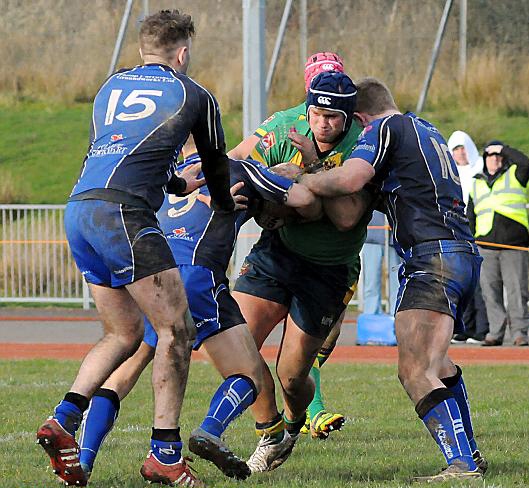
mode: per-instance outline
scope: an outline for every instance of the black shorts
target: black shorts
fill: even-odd
[[[354,291],[360,270],[360,260],[355,266],[343,265],[321,265],[306,260],[287,249],[281,241],[278,233],[265,231],[243,263],[239,277],[233,290],[285,305],[294,321],[303,331],[312,336],[325,339],[350,300]]]
[[[474,292],[476,285],[479,280],[481,258],[475,245],[461,241],[434,241],[433,245],[429,243],[421,244],[412,249],[419,249],[411,256],[406,258],[399,271],[400,285],[396,305],[396,312],[415,309],[433,310],[451,316],[454,320],[454,332],[462,332],[466,329],[463,320],[463,313]],[[443,249],[431,249],[437,242],[444,243]]]
[[[154,210],[101,200],[68,201],[65,212],[65,229],[70,248],[77,265],[87,282],[103,286],[119,287],[176,266],[171,250],[159,226]]]

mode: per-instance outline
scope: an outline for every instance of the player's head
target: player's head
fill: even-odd
[[[182,14],[177,10],[162,10],[146,18],[142,23],[139,35],[140,49],[140,53],[144,61],[148,61],[150,57],[160,58],[169,64],[178,71],[185,73],[188,67],[190,59],[191,38],[194,36],[195,32],[194,24],[190,15]]]
[[[356,85],[358,90],[355,116],[364,127],[368,125],[372,121],[372,116],[376,116],[384,113],[388,111],[393,111],[398,110],[392,95],[388,87],[378,79],[369,77],[358,81]]]
[[[321,73],[312,80],[306,99],[307,119],[314,135],[318,142],[332,143],[348,131],[351,126],[356,104],[356,87],[352,80],[345,73],[331,71]]]
[[[305,91],[308,92],[312,80],[319,74],[325,71],[331,71],[344,72],[343,60],[338,54],[330,52],[318,52],[308,57],[306,62],[304,71]]]

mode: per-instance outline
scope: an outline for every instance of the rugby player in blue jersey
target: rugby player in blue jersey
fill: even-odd
[[[450,360],[448,350],[453,333],[463,329],[462,314],[479,278],[481,260],[466,218],[460,182],[455,163],[442,136],[433,125],[411,113],[400,113],[388,88],[375,78],[368,78],[357,83],[358,93],[356,116],[364,128],[357,145],[343,166],[313,175],[303,175],[298,179],[315,193],[325,197],[349,194],[359,190],[370,181],[378,186],[384,195],[386,211],[391,224],[396,249],[404,261],[400,271],[400,286],[396,307],[395,326],[399,350],[398,377],[415,406],[415,410],[440,448],[449,466],[434,476],[417,476],[414,481],[431,482],[481,478],[487,468],[487,463],[478,450],[474,437],[467,395],[460,368]]]
[[[192,317],[196,327],[196,338],[192,348],[197,349],[203,345],[215,366],[224,379],[212,398],[208,412],[202,423],[191,435],[189,447],[192,452],[212,462],[226,475],[238,479],[244,479],[250,475],[250,470],[245,462],[234,454],[221,440],[221,436],[231,421],[251,405],[261,390],[263,381],[262,358],[237,304],[230,294],[226,272],[240,227],[266,202],[297,208],[299,213],[306,218],[315,219],[321,215],[321,203],[309,190],[273,173],[255,161],[230,160],[232,192],[246,201],[249,209],[227,214],[215,212],[210,206],[210,193],[205,186],[184,197],[167,196],[157,215],[175,259],[184,284]],[[144,340],[135,354],[119,367],[93,396],[83,424],[79,443],[81,448],[80,462],[87,473],[91,472],[100,446],[112,427],[119,411],[120,402],[130,391],[144,369],[154,356],[157,340],[156,333],[146,319]],[[193,163],[201,161],[192,143],[188,142],[184,147],[185,162],[182,168],[193,169]],[[172,468],[165,468],[162,472],[158,471],[158,482],[176,481],[169,476]],[[153,480],[151,462],[141,469],[145,479]],[[152,452],[150,459],[161,457],[159,452]]]
[[[85,486],[88,478],[80,465],[75,433],[92,396],[118,366],[135,352],[143,336],[143,314],[149,318],[159,337],[153,366],[154,414],[151,451],[160,454],[160,460],[173,466],[174,471],[191,486],[194,479],[180,453],[179,417],[187,378],[190,354],[190,332],[195,329],[186,325],[187,301],[173,255],[155,216],[164,199],[164,191],[180,194],[192,191],[204,182],[193,178],[182,179],[174,175],[175,164],[182,146],[192,132],[202,161],[202,169],[211,194],[211,205],[219,215],[232,213],[235,206],[230,192],[228,160],[217,102],[211,94],[184,74],[188,66],[194,26],[190,16],[167,10],[159,12],[143,20],[139,36],[143,65],[119,71],[106,80],[95,97],[89,149],[83,163],[79,179],[72,192],[65,211],[66,234],[76,263],[88,283],[106,334],[88,353],[70,390],[56,408],[52,417],[39,427],[36,438],[50,457],[53,471],[69,485]],[[165,468],[160,464],[151,470],[152,481],[156,480],[156,471]]]

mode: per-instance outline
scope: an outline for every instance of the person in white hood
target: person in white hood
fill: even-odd
[[[464,202],[467,206],[469,198],[469,193],[473,183],[474,176],[483,171],[483,159],[471,137],[467,133],[458,130],[452,133],[447,143],[453,157],[456,163],[460,178]],[[466,327],[465,333],[453,335],[452,343],[479,343],[484,340],[489,330],[489,324],[481,289],[478,282],[474,294],[465,311],[463,317]]]
[[[467,133],[458,130],[453,132],[447,142],[448,146],[457,165],[458,171],[460,178],[464,202],[468,203],[469,194],[473,181],[473,177],[483,170],[483,159],[471,137]]]

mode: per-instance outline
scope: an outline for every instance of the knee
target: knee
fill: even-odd
[[[106,335],[106,339],[120,344],[121,348],[127,351],[128,356],[131,356],[139,347],[142,341],[143,337],[143,331],[141,327],[137,327],[135,328],[130,328],[127,330],[122,330],[112,333]]]
[[[280,383],[285,394],[289,396],[295,396],[303,389],[306,384],[308,377],[302,377],[286,374],[286,372],[282,372],[278,368],[277,373]]]

